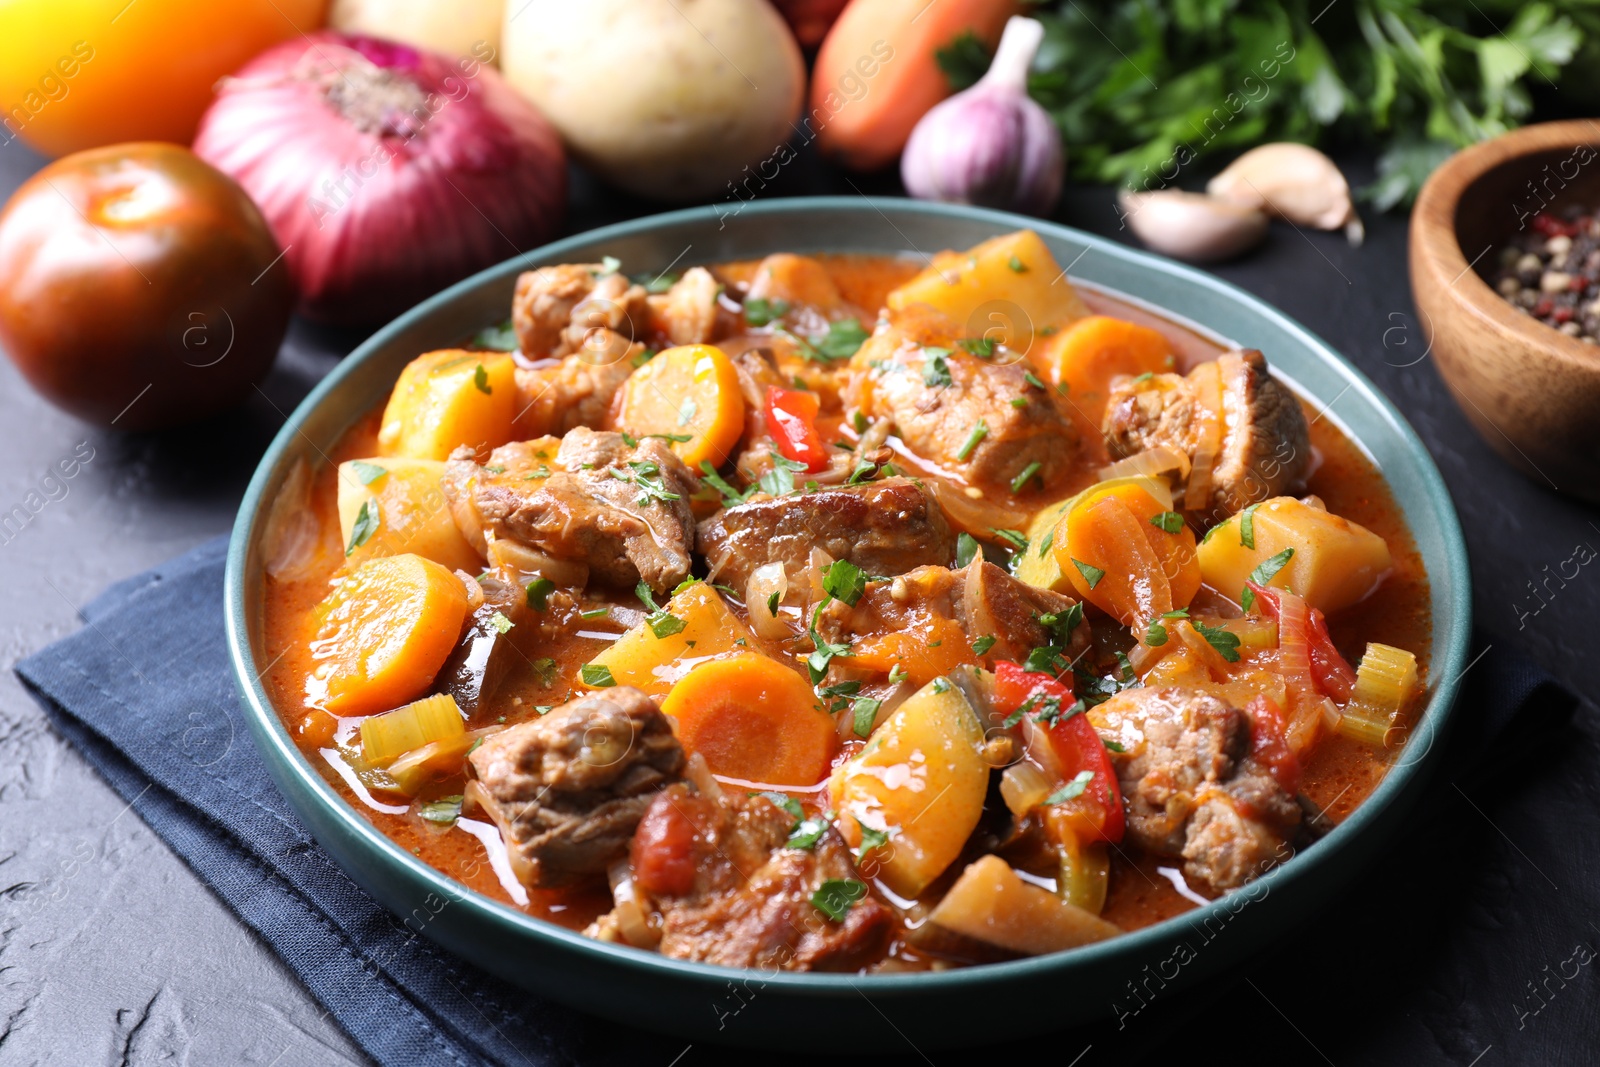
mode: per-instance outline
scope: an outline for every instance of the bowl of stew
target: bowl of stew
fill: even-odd
[[[360,347],[299,406],[264,457],[242,505],[227,564],[228,636],[254,736],[277,783],[323,847],[370,893],[439,944],[530,991],[615,1019],[700,1039],[789,1048],[928,1048],[989,1040],[993,1010],[1005,1010],[1011,1037],[1139,1010],[1151,999],[1241,961],[1328,903],[1391,837],[1422,787],[1464,663],[1471,600],[1461,531],[1438,471],[1396,409],[1328,346],[1280,313],[1209,275],[1051,223],[978,209],[855,198],[811,198],[671,213],[571,237],[479,274],[411,310]]]

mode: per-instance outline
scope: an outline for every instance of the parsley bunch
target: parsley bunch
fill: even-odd
[[[1531,117],[1533,92],[1561,92],[1583,107],[1598,98],[1593,68],[1600,57],[1600,8],[1584,0],[1481,0],[1466,5],[1448,0],[1259,0],[1042,0],[1031,13],[1047,30],[1030,78],[1030,94],[1052,112],[1062,130],[1076,177],[1151,189],[1173,184],[1194,159],[1213,154],[1228,156],[1265,141],[1290,140],[1318,144],[1362,142],[1379,148],[1378,181],[1365,193],[1381,210],[1411,200],[1428,174],[1450,152],[1517,126]],[[940,53],[941,65],[957,89],[970,85],[988,66],[984,47],[968,35]]]

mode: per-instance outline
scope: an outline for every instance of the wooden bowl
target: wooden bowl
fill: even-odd
[[[1600,500],[1600,480],[1594,476],[1594,460],[1600,457],[1600,347],[1568,336],[1517,309],[1492,288],[1486,278],[1497,267],[1499,250],[1540,212],[1579,205],[1590,211],[1600,210],[1600,121],[1572,120],[1524,127],[1455,154],[1428,179],[1416,203],[1410,226],[1410,274],[1416,306],[1444,381],[1479,434],[1508,460],[1537,482],[1588,500]]]

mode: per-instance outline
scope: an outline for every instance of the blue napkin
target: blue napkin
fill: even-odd
[[[86,628],[21,662],[16,670],[57,727],[168,844],[268,943],[378,1064],[511,1063],[540,1067],[577,1062],[587,1052],[629,1050],[628,1059],[660,1051],[665,1064],[678,1045],[594,1020],[514,988],[437,947],[374,902],[321,851],[273,786],[247,732],[224,641],[222,603],[225,540],[220,538],[158,568],[114,585],[83,610]],[[1535,744],[1572,711],[1575,698],[1513,649],[1479,635],[1470,664],[1443,762],[1450,776],[1470,783],[1472,767],[1496,765],[1484,755],[1508,756],[1507,745]],[[1453,794],[1435,787],[1434,800]]]

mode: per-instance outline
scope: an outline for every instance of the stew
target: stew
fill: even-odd
[[[1425,686],[1430,628],[1427,576],[1384,480],[1359,447],[1274,375],[1263,353],[1229,348],[1114,295],[1070,283],[1040,238],[1025,230],[931,259],[789,254],[631,278],[615,260],[539,268],[519,278],[509,323],[450,350],[418,354],[383,405],[353,425],[322,469],[293,468],[265,524],[267,682],[286,725],[309,759],[384,833],[463,885],[588,935],[675,957],[728,965],[879,972],[979,963],[1073,947],[1153,923],[1243,886],[1315,841],[1366,798],[1395,758]]]

